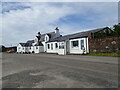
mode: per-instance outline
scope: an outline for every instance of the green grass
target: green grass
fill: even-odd
[[[120,57],[120,52],[119,54],[117,53],[90,53],[85,55],[90,56],[105,56],[116,57]]]

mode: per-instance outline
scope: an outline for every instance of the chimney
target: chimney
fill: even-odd
[[[36,36],[38,40],[39,41],[41,37],[41,33],[40,32],[36,33],[39,35]]]
[[[39,37],[41,34],[40,32],[37,33]]]
[[[59,32],[59,28],[57,26],[55,29],[55,33],[58,33]]]

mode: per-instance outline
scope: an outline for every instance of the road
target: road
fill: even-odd
[[[70,55],[63,56],[52,54],[3,54],[2,59],[2,84],[3,88],[117,88],[118,86],[118,58],[116,57],[104,57],[90,56]]]

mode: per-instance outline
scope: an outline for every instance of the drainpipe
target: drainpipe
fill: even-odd
[[[65,39],[64,48],[64,53],[66,56],[66,52],[67,46],[66,48],[67,42],[66,44],[67,41]]]
[[[69,45],[66,44],[69,44],[69,39],[68,39],[66,40],[65,41],[65,56],[67,53],[68,52],[70,51],[67,49],[69,49]]]

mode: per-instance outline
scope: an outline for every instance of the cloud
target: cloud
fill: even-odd
[[[108,26],[110,26],[118,22],[116,21],[117,17],[117,3],[6,3],[4,5],[3,3],[2,16],[3,40],[3,44],[8,45],[6,46],[12,45],[10,44],[16,45],[20,42],[25,42],[30,39],[34,39],[35,36],[38,31],[42,32],[40,33],[52,32],[56,26],[60,27],[60,30],[62,34],[67,34],[72,33],[79,32],[83,30],[101,27]],[[14,6],[14,7],[11,6],[15,5]]]

